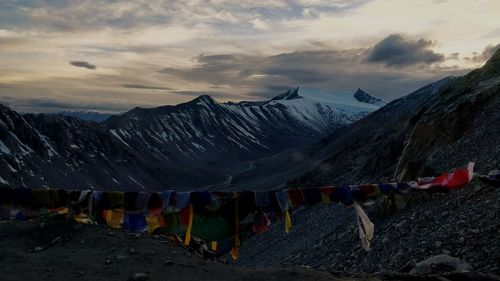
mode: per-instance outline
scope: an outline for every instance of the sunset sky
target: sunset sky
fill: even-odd
[[[201,1],[153,0],[124,1],[52,0],[1,0],[0,5],[0,103],[24,112],[53,112],[69,110],[88,110],[117,113],[138,106],[151,107],[188,101],[201,94],[209,94],[219,101],[264,99],[298,86],[307,86],[333,91],[351,91],[362,88],[384,99],[391,100],[448,75],[460,75],[482,64],[500,45],[500,0],[418,0],[334,0],[330,1],[306,0]]]

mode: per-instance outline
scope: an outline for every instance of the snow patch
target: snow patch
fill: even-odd
[[[133,176],[128,175],[129,178],[143,188],[143,190],[146,190],[145,186],[143,185],[132,177]]]
[[[1,139],[0,142],[0,153],[5,154],[6,154],[10,155],[11,153],[11,151],[5,144]]]
[[[129,147],[131,148],[129,144],[124,141],[121,137],[116,131],[117,130],[111,129],[110,132],[119,140],[124,144]]]
[[[5,180],[5,179],[0,176],[0,183],[4,185],[9,185],[9,182]]]

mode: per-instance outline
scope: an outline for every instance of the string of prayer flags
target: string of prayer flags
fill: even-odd
[[[364,249],[369,250],[374,231],[374,226],[358,202],[368,202],[381,195],[409,189],[425,190],[433,188],[448,189],[455,189],[463,186],[470,182],[473,176],[474,163],[469,163],[467,167],[461,168],[434,178],[420,179],[415,182],[408,182],[331,186],[316,188],[297,188],[268,191],[248,191],[232,192],[208,191],[178,192],[172,190],[157,192],[69,190],[44,188],[32,189],[23,188],[19,189],[0,187],[0,220],[13,218],[23,220],[43,215],[48,211],[55,215],[66,215],[81,223],[103,223],[115,228],[123,228],[132,233],[153,233],[159,229],[185,239],[179,238],[183,245],[188,246],[195,240],[200,239],[210,244],[206,248],[219,253],[230,253],[233,259],[237,259],[241,242],[250,235],[267,231],[273,221],[283,220],[285,233],[292,231],[291,209],[303,206],[324,203],[338,202],[347,205],[354,205],[359,234]],[[500,186],[500,172],[496,170],[486,175],[480,175],[479,179],[494,186]]]
[[[175,192],[173,193],[174,205],[177,210],[181,210],[186,208],[189,207],[190,203],[190,192]]]

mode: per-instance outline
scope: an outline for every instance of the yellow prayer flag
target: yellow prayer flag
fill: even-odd
[[[285,232],[288,233],[289,233],[292,227],[292,224],[290,215],[288,209],[286,212],[285,210],[284,218]]]
[[[193,206],[194,205],[190,204],[189,209],[189,220],[187,229],[184,244],[185,246],[189,246],[190,241],[191,239],[191,235],[193,220]]]

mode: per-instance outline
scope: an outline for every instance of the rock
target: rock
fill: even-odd
[[[137,252],[135,248],[134,247],[130,247],[129,250],[129,254],[132,255],[137,254]]]
[[[110,265],[111,264],[111,260],[109,258],[107,259],[106,259],[105,263],[106,265]]]
[[[433,256],[421,262],[417,263],[415,267],[410,271],[410,274],[428,274],[444,272],[467,272],[471,270],[471,266],[467,263],[463,262],[460,259],[443,254],[439,255]]]
[[[118,260],[125,260],[127,257],[124,255],[117,255],[116,258]]]
[[[113,236],[116,234],[112,231],[108,231],[107,234],[109,236]]]
[[[55,238],[51,241],[51,245],[53,245],[57,243],[62,239],[62,235],[59,236]]]
[[[83,240],[80,240],[80,244],[82,245],[85,244],[85,240],[81,239]]]
[[[173,265],[174,264],[173,260],[167,259],[169,260],[166,260],[164,264],[168,266]]]
[[[36,248],[35,246],[34,252],[39,252],[43,250],[45,248],[37,246]]]
[[[441,247],[442,246],[442,242],[440,241],[435,241],[435,246],[437,247]]]
[[[145,273],[135,273],[132,278],[133,281],[144,281],[149,279],[149,274]]]

